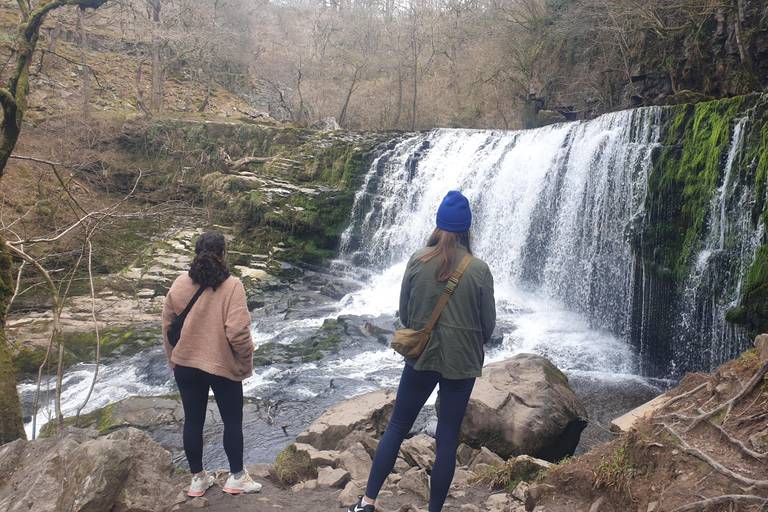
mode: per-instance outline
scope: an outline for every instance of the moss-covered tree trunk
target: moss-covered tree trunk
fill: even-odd
[[[3,114],[3,118],[0,124],[0,179],[18,140],[27,103],[29,88],[28,72],[38,40],[40,27],[49,12],[64,5],[78,6],[82,9],[99,7],[110,0],[40,0],[33,6],[27,2],[18,2],[21,18],[18,28],[15,50],[16,65],[4,88],[0,88],[0,104]],[[11,356],[5,333],[5,315],[13,292],[11,267],[12,260],[4,239],[0,236],[0,416],[1,444],[20,438],[25,438],[20,404],[11,362]]]
[[[12,364],[10,348],[5,333],[5,320],[8,301],[13,294],[11,263],[11,256],[4,239],[0,235],[0,445],[21,438],[26,438],[18,393]]]

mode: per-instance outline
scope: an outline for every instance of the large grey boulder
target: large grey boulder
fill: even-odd
[[[50,511],[161,512],[173,499],[173,490],[170,482],[173,466],[170,454],[145,434],[135,429],[118,432],[106,437],[98,437],[98,431],[69,428],[52,437],[29,442],[17,441],[0,448],[0,466],[4,471],[0,495],[0,510],[8,512],[26,511],[46,512]]]
[[[462,429],[462,441],[476,448],[485,446],[504,458],[525,454],[553,462],[574,454],[581,433],[587,424],[587,411],[570,386],[567,377],[545,357],[531,354],[519,354],[509,359],[484,366],[482,377],[477,379],[468,406]]]
[[[386,428],[394,406],[395,394],[385,390],[378,390],[345,400],[328,409],[303,432],[296,438],[295,442],[309,444],[319,450],[338,450],[340,442],[354,432],[359,431],[367,433],[374,437],[379,438]]]

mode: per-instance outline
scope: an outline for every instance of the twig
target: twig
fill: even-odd
[[[96,335],[96,344],[95,367],[93,378],[87,395],[80,407],[77,410],[75,417],[75,426],[77,426],[80,414],[82,410],[88,402],[94,389],[98,374],[100,359],[100,332],[95,312],[96,304],[95,297],[95,293],[93,281],[92,264],[92,254],[93,250],[89,234],[88,245],[88,268],[90,289],[92,306],[91,310],[91,314]]]
[[[673,510],[672,512],[677,512],[700,511],[705,510],[711,506],[738,503],[750,503],[765,504],[768,500],[767,498],[753,495],[723,495],[716,497],[707,499],[687,504]]]
[[[676,438],[685,452],[709,464],[712,468],[720,473],[733,479],[744,485],[762,488],[768,488],[768,480],[757,480],[744,476],[725,467],[710,457],[699,450],[687,444],[678,433],[673,430],[670,426],[662,425],[672,436]]]

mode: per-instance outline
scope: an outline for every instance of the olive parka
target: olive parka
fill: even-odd
[[[419,358],[406,358],[406,363],[420,371],[436,371],[449,380],[481,377],[484,356],[483,345],[489,341],[495,326],[496,315],[493,280],[488,264],[474,256],[467,267],[432,331],[430,340]],[[418,260],[433,248],[421,248],[410,257],[402,282],[399,305],[400,320],[404,326],[416,330],[423,329],[443,293],[447,281],[435,284],[435,272],[441,260],[438,256],[425,263]],[[466,247],[460,243],[457,249],[456,268],[467,253]]]

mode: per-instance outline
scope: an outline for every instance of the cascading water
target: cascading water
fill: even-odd
[[[343,239],[343,254],[356,263],[382,268],[389,279],[388,286],[377,280],[376,289],[387,286],[387,294],[373,293],[371,297],[354,297],[348,311],[359,309],[377,297],[395,297],[404,260],[426,241],[435,224],[435,211],[447,189],[459,189],[469,198],[473,213],[472,240],[474,253],[488,262],[494,275],[497,300],[503,310],[532,309],[531,303],[549,302],[544,311],[535,307],[539,315],[563,315],[564,310],[583,314],[593,329],[623,337],[629,332],[632,313],[634,261],[627,235],[642,219],[651,152],[658,143],[660,109],[644,109],[607,115],[586,123],[570,123],[522,132],[439,130],[407,139],[375,161],[366,180],[367,193],[358,195],[352,224]],[[621,357],[623,368],[592,368],[597,371],[632,373],[632,357]],[[500,329],[506,344],[516,337],[519,318],[514,319],[511,329]],[[579,349],[595,358],[610,357],[592,344]],[[549,339],[537,342],[556,346],[563,340]],[[558,361],[569,368],[575,361]],[[500,323],[510,321],[502,315]]]

